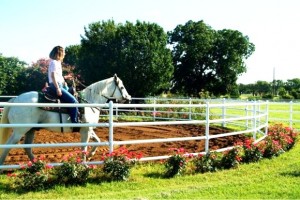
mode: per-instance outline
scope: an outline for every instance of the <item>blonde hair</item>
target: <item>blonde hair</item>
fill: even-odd
[[[57,46],[53,48],[49,55],[50,58],[56,60],[62,60],[64,57],[64,48],[60,46]]]

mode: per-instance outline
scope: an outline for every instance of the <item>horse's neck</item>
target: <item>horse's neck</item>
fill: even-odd
[[[95,83],[89,86],[80,92],[82,96],[82,98],[86,99],[89,103],[100,103],[98,104],[105,103],[107,100],[108,99],[104,96],[109,96],[108,91],[108,86],[110,85],[111,81],[108,80],[110,79],[106,79]]]
[[[83,121],[90,123],[98,123],[99,118],[100,110],[94,107],[85,107],[84,110],[84,116]]]

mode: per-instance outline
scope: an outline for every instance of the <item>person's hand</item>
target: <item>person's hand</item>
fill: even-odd
[[[70,74],[66,75],[63,77],[68,80],[72,80],[73,78],[74,77]]]
[[[60,88],[58,88],[56,89],[57,95],[58,96],[62,96],[62,92]]]

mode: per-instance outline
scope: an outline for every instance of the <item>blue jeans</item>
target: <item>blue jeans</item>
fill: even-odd
[[[64,88],[62,84],[58,83],[60,84],[58,84],[61,90],[62,94],[59,98],[60,98],[61,102],[66,103],[78,103],[78,102],[75,97]],[[78,123],[78,108],[76,107],[69,107],[68,110],[71,120],[72,123]],[[53,83],[52,84],[51,82],[50,86],[56,93],[56,89]]]

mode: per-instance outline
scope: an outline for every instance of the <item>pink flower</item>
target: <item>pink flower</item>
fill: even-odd
[[[47,169],[52,169],[54,167],[52,165],[48,164],[46,166]]]
[[[28,167],[31,167],[32,166],[32,162],[30,160],[27,164]]]
[[[41,160],[45,160],[45,156],[43,155],[42,155],[38,158]]]

